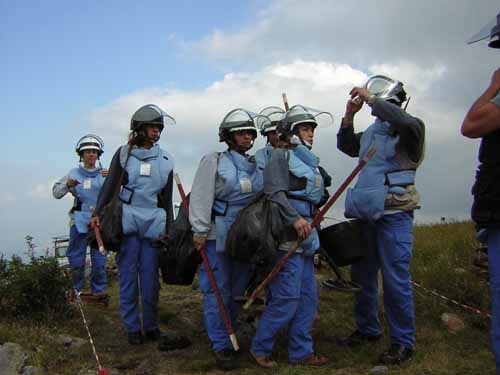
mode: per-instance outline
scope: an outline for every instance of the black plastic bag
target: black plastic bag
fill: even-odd
[[[173,225],[173,236],[168,241],[167,245],[162,247],[159,252],[159,265],[161,272],[163,282],[172,285],[191,285],[193,281],[199,265],[201,261],[201,257],[199,253],[195,248],[193,244],[191,226],[188,219],[188,213],[182,204]]]
[[[273,267],[278,246],[280,242],[280,235],[284,227],[278,205],[267,198],[265,194],[261,193],[251,202],[239,212],[235,221],[230,228],[225,244],[226,252],[229,256],[238,261],[250,263],[253,265],[253,273],[251,282],[247,290],[252,290],[254,286],[258,285]]]

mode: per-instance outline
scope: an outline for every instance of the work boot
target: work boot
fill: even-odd
[[[318,356],[314,353],[311,353],[310,355],[298,361],[293,363],[293,365],[297,365],[316,366],[322,366],[326,365],[329,361],[330,360],[326,357],[322,356]]]
[[[128,332],[127,335],[128,341],[130,345],[138,345],[143,344],[143,337],[141,332],[139,331],[135,332]]]
[[[162,333],[159,328],[154,328],[156,329],[150,330],[145,332],[145,338],[150,341],[157,341],[160,337],[162,334]]]
[[[191,345],[191,341],[185,336],[168,333],[161,333],[158,339],[158,350],[162,351],[166,351],[183,349]]]
[[[354,347],[369,343],[374,343],[380,340],[381,335],[366,335],[362,333],[358,330],[355,330],[350,336],[338,339],[338,344],[341,346]]]
[[[234,354],[233,350],[227,348],[219,351],[215,352],[215,357],[217,366],[221,369],[227,371],[235,369],[239,367],[239,362],[236,358]]]
[[[393,344],[388,350],[380,355],[379,359],[379,363],[383,364],[388,365],[400,364],[411,359],[413,355],[414,351],[413,349],[401,345]]]
[[[269,358],[271,357],[261,356],[257,356],[253,351],[249,351],[251,356],[255,361],[258,365],[264,368],[273,368],[277,366],[277,362],[274,361]]]

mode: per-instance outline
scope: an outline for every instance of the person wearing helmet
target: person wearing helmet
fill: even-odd
[[[173,221],[173,207],[172,202],[174,161],[172,155],[161,148],[157,143],[165,126],[175,124],[175,120],[156,105],[149,104],[139,108],[131,117],[129,141],[115,152],[110,165],[109,174],[99,195],[91,225],[99,225],[104,206],[110,201],[123,173],[122,186],[119,195],[122,205],[122,220],[123,238],[116,260],[119,271],[120,314],[126,330],[129,343],[133,345],[142,344],[144,339],[142,328],[148,340],[157,340],[164,337],[158,326],[158,300],[159,296],[158,253],[157,246],[159,241],[171,232]],[[142,310],[142,325],[139,312],[139,297]]]
[[[488,246],[488,261],[491,299],[492,303],[492,313],[491,330],[492,346],[496,364],[497,373],[500,373],[500,155],[498,151],[500,146],[500,69],[497,69],[493,74],[489,85],[484,92],[475,102],[469,110],[462,124],[461,131],[464,136],[470,138],[482,138],[479,150],[479,164],[472,192],[474,198],[471,215],[476,224],[478,231],[478,239],[482,242],[486,242]],[[500,12],[495,19],[487,25],[477,34],[469,40],[469,44],[489,37],[489,48],[500,48]]]
[[[259,169],[263,170],[266,164],[270,154],[271,148],[277,147],[279,140],[276,131],[276,127],[279,121],[282,119],[285,112],[282,108],[274,106],[270,106],[263,109],[259,114],[267,117],[268,121],[264,118],[258,118],[257,121],[260,126],[260,132],[263,137],[266,137],[267,142],[265,147],[258,150],[255,154],[255,158]]]
[[[226,309],[234,326],[240,309],[238,304],[233,301],[233,297],[243,295],[250,278],[250,264],[231,259],[225,251],[225,245],[227,234],[239,211],[262,190],[262,174],[257,167],[255,159],[246,154],[252,147],[257,135],[257,130],[254,120],[258,115],[242,109],[234,109],[225,116],[219,127],[219,141],[227,144],[228,148],[225,152],[212,152],[202,157],[195,175],[190,196],[189,211],[189,219],[192,226],[194,246],[199,250],[205,249]],[[225,371],[238,367],[238,362],[222,319],[214,292],[211,287],[205,266],[200,267],[199,281],[204,303],[204,323],[214,351],[217,365]]]
[[[315,116],[304,106],[298,105],[291,108],[277,125],[277,134],[284,147],[272,149],[264,171],[264,192],[270,200],[278,204],[284,223],[284,229],[280,237],[284,239],[277,249],[275,262],[279,261],[287,252],[298,238],[303,241],[300,247],[287,261],[282,269],[270,283],[266,291],[266,307],[261,317],[260,322],[252,342],[251,355],[258,365],[265,368],[276,367],[277,363],[270,359],[278,333],[283,329],[288,327],[288,343],[289,361],[294,364],[321,366],[329,362],[328,358],[315,354],[311,332],[317,312],[318,295],[314,269],[313,255],[320,248],[318,232],[310,224],[324,193],[324,181],[318,168],[319,158],[311,151],[317,122]]]
[[[381,328],[378,316],[378,291],[377,274],[381,271],[383,279],[385,310],[391,338],[391,347],[380,355],[379,361],[384,364],[399,364],[412,358],[415,344],[415,322],[411,279],[409,270],[413,243],[413,210],[419,208],[419,196],[415,186],[415,175],[424,155],[425,130],[423,121],[408,114],[401,106],[406,100],[406,93],[402,83],[385,76],[372,76],[364,87],[356,87],[351,90],[344,117],[337,135],[337,148],[351,157],[363,158],[372,145],[376,148],[375,154],[361,171],[355,187],[348,189],[345,204],[345,217],[360,219],[362,234],[367,242],[366,256],[359,262],[351,266],[351,280],[361,285],[361,292],[356,294],[355,307],[356,330],[348,337],[341,340],[341,344],[352,346],[378,341],[381,335]],[[355,115],[362,107],[366,102],[377,120],[363,132],[355,134],[353,124]]]
[[[108,171],[96,165],[103,152],[103,140],[94,134],[87,134],[78,141],[75,150],[80,159],[80,165],[72,170],[65,176],[55,183],[52,190],[55,199],[62,199],[68,192],[74,196],[74,202],[70,214],[70,232],[67,256],[72,272],[74,287],[79,293],[82,289],[84,284],[85,265],[87,250],[87,234],[92,210],[96,205],[98,195]],[[99,252],[97,248],[92,248],[90,252],[92,266],[90,288],[93,294],[104,296],[106,289],[106,255]]]

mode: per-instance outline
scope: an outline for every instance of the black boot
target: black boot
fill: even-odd
[[[139,331],[135,332],[128,332],[127,335],[128,341],[130,345],[138,345],[143,344],[143,337],[141,332]]]
[[[161,337],[162,333],[160,330],[160,329],[157,328],[149,331],[147,331],[145,333],[145,338],[148,340],[152,341],[156,341]]]
[[[347,337],[341,338],[338,340],[338,344],[342,346],[354,347],[369,343],[374,343],[380,340],[381,336],[382,335],[366,335],[357,330]]]
[[[388,350],[380,355],[379,360],[381,364],[389,365],[400,364],[411,359],[413,355],[414,351],[413,349],[400,345],[393,344]]]
[[[239,367],[239,362],[236,357],[234,351],[230,349],[223,349],[223,350],[215,352],[216,363],[219,368],[223,370],[227,371],[235,369]]]
[[[182,349],[187,347],[187,346],[191,345],[191,341],[185,336],[178,335],[170,333],[162,333],[158,340],[158,350],[162,351],[166,351]]]

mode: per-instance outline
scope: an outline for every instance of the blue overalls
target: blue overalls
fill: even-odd
[[[298,252],[291,256],[277,276],[271,281],[266,292],[266,308],[261,316],[260,323],[252,343],[252,351],[258,356],[270,357],[278,332],[288,326],[288,349],[290,362],[296,362],[310,355],[314,352],[311,332],[317,311],[318,297],[316,281],[314,271],[313,255],[319,248],[319,239],[317,230],[313,229],[312,234],[303,242]],[[318,168],[319,159],[305,146],[301,145],[289,152],[289,171],[298,178],[306,177],[307,181],[305,189],[298,191],[289,191],[287,195],[290,203],[304,219],[311,222],[315,203],[319,203],[324,193],[324,183]],[[285,255],[292,242],[288,242],[278,248],[276,262]]]
[[[128,183],[121,189],[120,198],[123,203],[122,210],[122,224],[124,236],[119,252],[116,257],[119,273],[120,301],[120,313],[126,329],[128,333],[141,331],[141,322],[139,317],[138,304],[139,293],[141,299],[143,328],[146,332],[153,331],[158,328],[158,302],[159,294],[158,261],[157,249],[152,246],[152,241],[158,240],[165,230],[166,226],[166,211],[158,206],[158,194],[166,186],[168,177],[174,166],[173,158],[156,144],[150,150],[134,147],[132,150],[125,169],[128,174]],[[127,146],[122,146],[120,153],[120,163],[124,167],[127,151]]]
[[[390,136],[390,123],[378,119],[362,134],[359,158],[363,158],[370,146],[374,144],[377,149],[375,154],[361,171],[355,187],[348,189],[345,206],[345,216],[362,220],[362,233],[367,243],[366,256],[358,263],[351,266],[351,279],[361,285],[362,290],[356,294],[355,313],[357,328],[364,335],[380,335],[381,329],[378,313],[378,292],[377,275],[380,268],[382,272],[384,295],[384,304],[391,337],[391,344],[401,345],[412,349],[415,344],[415,324],[412,289],[409,268],[412,255],[413,237],[413,211],[396,211],[392,213],[384,211],[385,199],[388,193],[402,194],[406,192],[405,186],[414,184],[416,170],[405,170],[401,168],[396,149],[400,136]]]
[[[98,195],[104,181],[99,169],[87,170],[82,166],[71,170],[68,177],[79,182],[75,187],[71,188],[76,200],[76,204],[72,211],[74,222],[70,229],[70,236],[67,254],[68,259],[72,272],[74,286],[77,291],[81,291],[84,284],[84,280],[86,256],[88,244],[87,239],[88,227],[93,209],[96,205]],[[102,255],[97,249],[91,249],[91,260],[92,266],[90,286],[92,293],[100,293],[106,291],[106,255]]]
[[[225,243],[228,231],[235,220],[238,212],[262,190],[262,174],[256,167],[256,163],[251,162],[245,157],[234,151],[226,151],[219,156],[217,168],[217,173],[225,182],[223,190],[216,193],[213,209],[215,220],[216,240],[207,240],[205,250],[227,312],[231,319],[233,326],[236,322],[240,306],[233,301],[234,296],[243,296],[250,277],[250,264],[236,261],[230,258],[225,252]],[[204,306],[204,321],[208,336],[216,352],[226,349],[231,349],[232,346],[219,309],[215,295],[209,281],[204,264],[201,265],[199,277],[200,288],[203,294]]]

